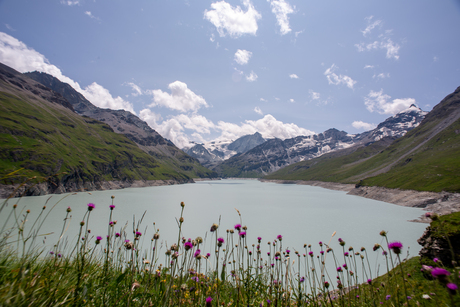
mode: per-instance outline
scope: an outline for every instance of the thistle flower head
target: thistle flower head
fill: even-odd
[[[432,276],[436,278],[444,278],[450,275],[451,273],[448,271],[442,268],[435,268],[431,270],[431,272]]]
[[[206,307],[211,306],[212,306],[212,299],[213,301],[212,296],[211,298],[210,296],[206,298]]]
[[[139,237],[143,234],[141,232],[137,231],[136,230],[135,235],[137,237]]]
[[[70,213],[72,211],[70,206],[68,206],[66,210],[66,212]]]
[[[392,242],[388,244],[388,248],[392,250],[395,254],[400,254],[401,252],[402,247],[403,247],[402,243],[398,241],[393,241],[395,242]]]
[[[236,224],[234,227],[235,230],[240,231],[241,231],[242,226],[240,225],[242,224]]]
[[[282,241],[282,235],[278,235],[277,238],[279,241]]]
[[[115,204],[114,206],[113,204],[109,206],[110,210],[113,210],[115,208]]]
[[[187,241],[187,242],[184,243],[184,247],[186,251],[192,248],[193,246],[193,244],[192,243]]]
[[[242,239],[243,238],[246,236],[246,232],[240,232],[239,235]]]
[[[219,247],[222,246],[223,242],[224,244],[224,239],[221,237],[220,237],[216,240],[218,241],[218,245]]]
[[[95,209],[95,204],[91,203],[89,203],[87,204],[88,208],[88,211],[93,211],[91,210]]]
[[[214,223],[213,223],[210,229],[211,232],[213,232],[217,230],[219,226],[218,224]]]

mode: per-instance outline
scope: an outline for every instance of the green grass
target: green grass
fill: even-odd
[[[30,170],[32,175],[47,177],[58,173],[56,180],[65,180],[70,177],[78,181],[123,180],[153,180],[178,179],[182,180],[190,178],[182,172],[162,163],[138,148],[137,145],[122,135],[114,133],[108,125],[90,118],[80,116],[65,108],[45,102],[38,103],[30,98],[14,96],[0,91],[0,141],[2,145],[0,152],[0,171],[6,173],[22,168]]]

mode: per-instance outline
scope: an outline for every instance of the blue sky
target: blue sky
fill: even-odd
[[[367,130],[414,103],[427,112],[460,84],[460,0],[433,1],[429,0],[381,1],[229,0],[225,1],[161,0],[0,0],[0,61],[22,72],[37,70],[47,72],[70,84],[96,105],[107,108],[130,110],[167,138],[183,148],[189,141],[202,142],[218,139],[232,139],[258,131],[265,137],[285,138],[321,132],[333,127],[353,134]]]

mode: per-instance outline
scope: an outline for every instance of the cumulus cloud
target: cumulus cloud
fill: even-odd
[[[263,114],[262,110],[258,107],[255,107],[254,110],[257,114],[263,115]]]
[[[365,65],[364,69],[365,69],[372,68],[370,69],[374,68],[374,65]]]
[[[92,11],[85,11],[85,15],[86,15],[93,19],[99,20],[99,18],[95,16],[90,12]]]
[[[290,27],[288,14],[290,14],[294,13],[294,10],[289,3],[288,3],[284,0],[271,0],[273,1],[267,0],[271,2],[270,3],[272,9],[272,13],[274,13],[276,17],[278,25],[280,26],[280,31],[281,35],[284,35],[292,31]]]
[[[346,75],[337,75],[334,71],[338,69],[338,67],[334,64],[324,72],[324,75],[326,75],[329,84],[340,85],[338,84],[343,84],[347,86],[348,88],[353,89],[354,86],[357,82],[350,77]]]
[[[311,100],[319,100],[320,98],[320,93],[316,92],[314,92],[314,91],[310,89],[309,91],[309,95]]]
[[[255,74],[252,70],[251,73],[248,75],[246,75],[246,80],[249,82],[253,82],[257,80],[258,78],[257,74]]]
[[[394,115],[410,107],[411,105],[416,103],[415,99],[411,98],[407,98],[397,99],[391,100],[391,96],[387,95],[388,94],[383,94],[383,88],[379,92],[371,91],[370,92],[367,97],[364,98],[365,104],[367,109],[371,112],[375,111],[381,114],[387,114]]]
[[[243,65],[247,64],[252,55],[252,52],[246,50],[242,50],[238,49],[234,56],[234,59],[238,64]]]
[[[377,125],[376,125],[372,123],[366,123],[362,121],[354,121],[352,124],[353,127],[357,129],[366,131],[374,129]]]
[[[216,28],[221,37],[228,35],[233,38],[237,38],[245,34],[256,35],[258,28],[257,21],[262,17],[260,13],[256,11],[250,0],[243,0],[243,5],[246,9],[246,12],[239,6],[233,7],[228,3],[224,1],[215,2],[211,4],[211,10],[205,10],[204,14],[204,18],[212,23]]]
[[[84,96],[92,103],[97,106],[102,108],[123,109],[131,112],[135,114],[131,103],[122,99],[121,97],[112,97],[109,91],[95,82],[82,90],[79,84],[70,78],[63,75],[60,69],[54,65],[50,64],[48,60],[41,54],[15,38],[0,31],[0,61],[6,65],[11,67],[20,72],[38,71],[47,73],[57,78],[62,82],[67,83]]]
[[[187,84],[179,81],[172,82],[168,86],[171,92],[171,94],[164,92],[160,90],[153,90],[149,92],[153,95],[153,102],[148,107],[161,106],[166,107],[172,109],[183,112],[192,111],[196,111],[203,106],[208,108],[208,105],[203,97],[196,94],[187,87]]]
[[[382,79],[389,78],[390,76],[390,74],[388,73],[381,73],[379,74],[374,74],[373,77],[375,79]]]
[[[292,79],[298,79],[299,78],[296,74],[292,74],[288,76]]]
[[[269,101],[263,98],[260,98],[260,101],[266,102]]]

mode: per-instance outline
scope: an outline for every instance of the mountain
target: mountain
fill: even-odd
[[[355,183],[359,185],[376,186],[423,191],[439,191],[460,192],[460,86],[453,93],[448,95],[427,114],[419,125],[403,136],[395,140],[388,146],[382,143],[384,139],[340,156],[328,155],[291,165],[267,176],[267,179],[302,180],[311,180]]]
[[[223,177],[260,177],[297,162],[304,161],[316,158],[328,153],[341,151],[343,154],[353,151],[362,146],[368,146],[373,143],[381,140],[388,145],[390,141],[402,136],[419,124],[427,113],[413,105],[407,109],[387,119],[372,130],[359,134],[354,135],[335,129],[330,129],[322,133],[308,136],[300,136],[293,138],[284,140],[276,139],[269,140],[244,153],[232,157],[213,168],[216,171]]]
[[[77,113],[97,120],[106,123],[112,128],[114,132],[124,135],[138,145],[138,147],[162,163],[190,177],[215,177],[216,173],[209,170],[202,166],[196,159],[189,156],[169,141],[165,139],[145,122],[130,112],[122,110],[103,109],[95,106],[82,95],[75,90],[69,85],[48,74],[35,71],[24,75],[38,82],[60,94],[69,102]]]
[[[234,141],[213,141],[203,144],[196,144],[189,148],[183,148],[184,152],[197,159],[205,166],[212,169],[218,165],[223,161],[228,159],[236,154],[243,153],[267,141],[257,132],[252,135],[248,135],[241,137]]]
[[[27,169],[27,178],[35,176],[47,179],[46,186],[29,193],[54,193],[74,191],[85,189],[91,190],[100,189],[110,181],[122,183],[126,187],[137,181],[166,180],[177,182],[193,182],[192,178],[178,166],[174,167],[147,153],[125,135],[117,133],[107,124],[89,117],[77,114],[72,105],[63,96],[28,77],[0,63],[0,141],[2,145],[0,149],[0,171],[4,180],[3,184],[21,183],[24,178],[10,177],[5,179],[4,175],[21,168]]]

